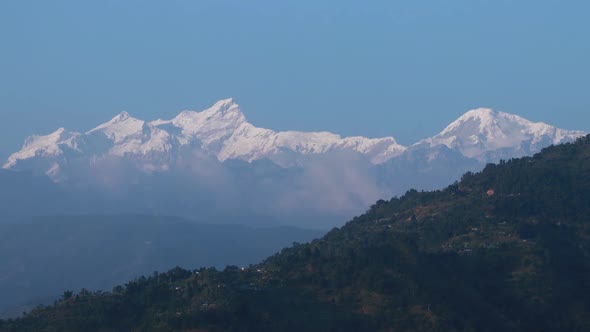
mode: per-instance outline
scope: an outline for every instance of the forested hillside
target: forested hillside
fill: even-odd
[[[0,318],[16,317],[40,304],[53,303],[62,290],[86,288],[93,290],[109,290],[114,286],[139,276],[157,271],[165,271],[178,265],[193,268],[201,266],[223,267],[229,263],[242,266],[257,262],[278,250],[296,241],[308,241],[324,234],[326,232],[286,227],[252,227],[241,225],[225,225],[207,224],[175,217],[130,215],[107,216],[103,215],[55,215],[43,217],[12,220],[4,224],[0,223]]]
[[[440,191],[430,192],[409,191],[403,197],[377,201],[364,215],[355,218],[340,229],[334,229],[321,239],[288,248],[258,264],[246,268],[228,267],[222,271],[206,268],[190,271],[178,268],[165,273],[137,279],[106,293],[94,293],[83,290],[74,294],[66,291],[55,305],[37,308],[21,319],[0,322],[1,331],[126,331],[135,330],[160,331],[491,331],[590,331],[590,221],[590,135],[573,143],[547,148],[533,157],[504,161],[497,165],[488,165],[481,173],[464,175],[461,181]]]

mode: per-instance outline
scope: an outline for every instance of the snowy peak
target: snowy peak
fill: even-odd
[[[491,109],[485,108],[478,108],[467,112],[444,129],[439,135],[446,135],[458,131],[468,131],[474,134],[480,132],[480,133],[486,131],[486,128],[497,127],[498,125],[498,121],[499,113]]]
[[[258,128],[247,122],[238,105],[231,99],[227,99],[218,102],[212,107],[198,114],[192,114],[193,124],[199,122],[200,131],[190,130],[190,126],[180,123],[178,118],[172,121],[176,126],[183,127],[185,131],[193,132],[202,140],[201,134],[205,129],[210,132],[205,136],[209,139],[204,140],[205,146],[212,146],[211,142],[223,142],[216,151],[217,157],[220,161],[231,159],[241,159],[250,162],[254,160],[265,158],[272,158],[277,155],[292,152],[298,154],[320,154],[335,151],[353,151],[367,155],[375,163],[381,163],[401,153],[405,148],[397,143],[392,137],[377,139],[370,139],[363,137],[353,137],[343,138],[339,135],[328,132],[308,132],[292,131],[276,132],[270,129]],[[181,114],[186,119],[190,114]]]
[[[71,132],[66,132],[65,128],[60,128],[50,134],[46,135],[35,135],[27,138],[21,150],[11,155],[7,161],[2,167],[6,169],[11,168],[19,161],[36,157],[47,158],[61,155],[63,152],[59,145],[65,145],[73,149],[78,148],[74,139],[80,135],[79,133]]]
[[[210,122],[216,121],[221,122],[236,122],[234,121],[244,122],[245,118],[240,109],[238,104],[234,102],[232,98],[227,99],[216,102],[212,107],[200,112],[190,111],[184,111],[171,121],[181,123],[186,122],[184,123],[194,122],[192,125],[198,124],[198,122],[202,123],[207,121]]]
[[[132,117],[126,112],[122,112],[114,117],[109,121],[87,132],[86,135],[90,134],[100,132],[106,135],[110,139],[117,143],[124,141],[128,136],[135,134],[142,131],[143,126],[145,122],[141,120]]]
[[[213,116],[213,115],[217,114],[222,117],[227,116],[231,114],[234,116],[242,115],[238,104],[233,101],[233,98],[229,98],[216,102],[212,107],[202,112],[209,116]]]
[[[239,106],[231,98],[219,101],[209,108],[201,112],[189,111],[183,111],[173,119],[168,121],[157,121],[153,124],[163,128],[170,125],[179,129],[182,135],[179,138],[181,142],[186,144],[195,139],[201,140],[205,147],[213,145],[218,146],[220,141],[232,135],[233,133],[241,124],[246,123],[246,119],[240,110]]]
[[[124,121],[132,117],[130,115],[128,112],[124,111],[114,117],[111,121],[108,122],[113,123],[115,123]]]
[[[467,112],[451,124],[440,133],[437,137],[462,136],[460,137],[476,135],[488,139],[497,139],[520,134],[526,134],[536,136],[551,134],[556,128],[541,122],[536,123],[518,116],[485,108],[480,108]]]
[[[517,157],[537,152],[543,147],[553,144],[557,144],[573,140],[586,133],[579,131],[570,131],[553,127],[541,122],[536,123],[518,116],[485,108],[479,108],[467,112],[448,126],[438,135],[417,143],[421,145],[426,144],[431,146],[444,145],[451,149],[459,152],[466,157],[473,158],[483,162],[493,161],[494,151],[502,151],[510,157]]]
[[[345,137],[329,132],[276,131],[257,127],[249,123],[236,102],[230,98],[216,102],[212,107],[199,112],[187,110],[182,112],[172,119],[148,122],[132,117],[128,112],[123,112],[84,134],[68,133],[62,128],[46,136],[33,136],[26,141],[21,151],[12,155],[3,167],[24,170],[34,169],[45,174],[48,162],[59,164],[64,173],[72,158],[82,158],[82,164],[103,158],[114,157],[131,160],[142,170],[168,170],[174,168],[174,162],[182,151],[196,149],[209,154],[221,162],[230,159],[241,159],[249,162],[267,158],[282,166],[297,165],[304,155],[319,155],[333,153],[344,155],[350,152],[361,155],[373,164],[380,164],[404,154],[425,153],[430,156],[433,152],[446,150],[482,162],[490,162],[534,153],[546,146],[573,140],[586,133],[560,129],[541,123],[535,123],[517,116],[484,108],[475,109],[465,113],[436,136],[420,141],[409,149],[397,143],[393,137],[377,138],[355,137]]]

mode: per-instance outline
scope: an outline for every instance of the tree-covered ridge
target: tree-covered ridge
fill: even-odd
[[[334,229],[321,239],[305,244],[295,244],[257,265],[245,268],[229,267],[222,271],[207,269],[189,271],[178,268],[165,273],[135,280],[108,293],[64,293],[64,298],[53,306],[37,308],[20,320],[0,322],[0,331],[56,331],[79,330],[125,331],[134,330],[163,331],[181,330],[192,331],[590,331],[590,225],[590,135],[573,143],[551,147],[532,157],[503,161],[497,165],[489,165],[479,174],[467,174],[458,182],[441,191],[429,192],[410,191],[400,198],[378,201],[363,215],[355,218],[340,229]]]

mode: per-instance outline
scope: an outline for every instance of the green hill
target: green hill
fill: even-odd
[[[295,241],[307,241],[322,236],[325,232],[286,227],[252,227],[241,225],[208,224],[174,217],[130,215],[82,215],[72,216],[62,215],[16,220],[9,223],[0,223],[0,318],[16,317],[40,304],[52,303],[63,290],[85,288],[95,290],[109,290],[114,286],[139,276],[180,266],[190,267],[211,266],[223,267],[229,264],[243,266],[257,262]]]
[[[83,290],[76,294],[65,293],[62,300],[49,307],[38,307],[22,319],[0,322],[1,331],[362,331],[590,331],[590,135],[573,143],[548,148],[533,157],[504,161],[497,165],[488,165],[481,173],[464,175],[462,180],[441,191],[429,192],[410,191],[402,197],[376,203],[363,215],[355,218],[340,229],[334,229],[321,239],[305,244],[295,244],[260,263],[243,270],[236,267],[228,267],[224,270],[204,269],[189,271],[177,268],[165,273],[137,279],[108,293],[93,293]]]

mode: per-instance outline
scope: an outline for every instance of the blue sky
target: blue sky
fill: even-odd
[[[500,0],[406,1],[378,0],[368,1],[328,0],[321,1],[167,0],[35,1],[0,1],[0,159],[19,148],[26,136],[36,133],[46,134],[62,126],[72,130],[85,131],[125,110],[142,119],[169,118],[184,109],[201,110],[220,98],[234,97],[252,124],[279,130],[329,130],[343,135],[394,136],[404,145],[435,134],[468,109],[484,106],[570,129],[590,130],[590,26],[588,1],[510,1]]]

